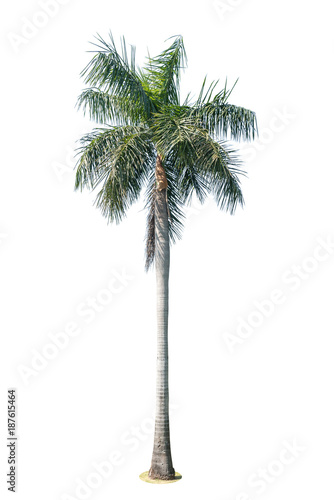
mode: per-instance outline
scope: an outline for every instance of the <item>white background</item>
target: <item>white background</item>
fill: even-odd
[[[17,388],[18,415],[18,468],[17,499],[43,500],[84,498],[83,490],[76,490],[78,482],[100,481],[92,464],[106,461],[115,450],[123,457],[110,475],[85,493],[88,499],[122,498],[204,498],[224,500],[319,498],[333,496],[333,374],[333,303],[334,249],[320,250],[319,239],[333,241],[333,167],[331,142],[333,131],[332,22],[329,2],[294,1],[230,0],[216,4],[210,0],[129,1],[121,2],[65,0],[53,17],[40,15],[43,10],[39,1],[19,1],[2,6],[1,202],[0,221],[1,300],[1,498],[7,497],[6,394],[9,387]],[[141,202],[134,206],[121,226],[109,226],[94,206],[92,194],[74,192],[73,150],[80,135],[94,126],[75,109],[76,99],[84,85],[78,75],[91,57],[89,43],[97,32],[106,37],[110,28],[117,41],[121,35],[137,47],[138,63],[144,62],[147,46],[153,56],[168,45],[163,42],[172,35],[183,34],[188,56],[188,68],[183,77],[182,94],[199,92],[203,78],[239,81],[229,101],[256,111],[261,135],[255,144],[243,145],[244,167],[249,174],[242,184],[247,205],[233,216],[218,211],[213,202],[189,208],[183,238],[172,250],[170,293],[170,382],[172,454],[175,468],[184,478],[173,485],[156,486],[141,482],[137,476],[150,467],[153,437],[150,427],[154,408],[155,376],[155,273],[144,273],[144,240],[146,216]],[[42,353],[52,334],[58,333],[74,321],[81,331],[40,370],[24,378],[19,371],[23,365],[31,369],[35,351]],[[88,324],[78,311],[90,297],[102,296],[115,271],[131,277],[119,292]],[[281,304],[267,305],[268,317],[257,311],[256,301],[270,301],[275,289],[280,290]],[[41,25],[22,41],[27,20]],[[287,442],[297,444],[296,458],[283,451]],[[267,479],[252,485],[262,468],[268,471]],[[282,463],[283,456],[290,456],[289,464]]]

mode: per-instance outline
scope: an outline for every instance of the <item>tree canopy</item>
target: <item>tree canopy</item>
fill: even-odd
[[[169,213],[169,234],[172,241],[180,237],[184,221],[184,206],[190,202],[194,192],[202,203],[211,192],[220,208],[233,213],[238,205],[244,203],[239,177],[243,172],[235,150],[227,141],[253,140],[257,131],[256,116],[254,112],[230,103],[229,99],[234,86],[228,91],[226,82],[222,89],[217,91],[218,82],[207,83],[205,78],[197,99],[192,100],[189,93],[184,103],[180,103],[180,76],[187,62],[182,35],[172,37],[170,46],[156,57],[148,56],[146,64],[141,68],[137,67],[134,45],[128,51],[124,38],[118,51],[111,33],[107,42],[98,35],[94,47],[94,55],[81,74],[88,88],[84,89],[78,99],[78,107],[100,126],[80,139],[79,156],[76,169],[75,189],[86,187],[93,190],[97,189],[96,204],[108,221],[120,222],[131,205],[137,200],[144,188],[148,214],[147,223],[146,268],[154,262],[154,203],[156,186],[155,169],[157,154],[161,156],[167,179],[167,194]]]

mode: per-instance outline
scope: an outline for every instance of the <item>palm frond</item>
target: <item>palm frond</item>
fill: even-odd
[[[183,207],[184,203],[180,195],[178,181],[178,173],[175,167],[175,157],[171,151],[171,154],[166,156],[163,162],[168,184],[167,189],[167,201],[169,213],[169,235],[172,242],[175,243],[177,239],[180,239],[182,235],[183,225],[185,217]]]
[[[195,193],[200,203],[204,203],[210,191],[210,187],[207,181],[204,176],[200,173],[196,167],[196,162],[192,162],[190,156],[187,162],[183,161],[180,157],[177,163],[178,183],[181,198],[184,204],[190,204],[193,193]]]
[[[183,69],[187,59],[184,47],[182,36],[176,36],[170,47],[154,58],[148,57],[148,63],[145,68],[146,79],[150,88],[154,93],[160,102],[164,104],[179,104],[179,93],[181,69]]]
[[[229,104],[227,101],[237,82],[235,82],[231,89],[227,89],[227,80],[223,89],[212,98],[213,91],[218,82],[212,82],[205,93],[206,82],[205,78],[197,100],[193,106],[188,106],[189,114],[199,119],[202,126],[211,133],[225,138],[229,136],[233,140],[250,140],[254,139],[257,132],[257,123],[255,113],[245,108]]]
[[[239,177],[241,175],[245,175],[245,172],[240,168],[241,162],[226,141],[215,141],[206,130],[201,130],[194,139],[194,143],[197,154],[196,169],[202,176],[210,187],[210,191],[214,196],[219,208],[228,211],[233,214],[238,204],[243,206],[244,202]]]
[[[228,211],[233,215],[238,205],[243,206],[244,200],[239,177],[246,174],[240,167],[240,161],[236,155],[236,151],[229,146],[225,141],[214,142],[209,135],[209,140],[207,146],[206,161],[202,161],[199,169],[203,176],[211,187],[211,191],[214,196],[218,206],[222,210]]]
[[[125,104],[129,108],[136,106],[139,112],[143,114],[147,120],[156,109],[154,103],[147,94],[144,89],[139,75],[136,70],[135,55],[135,50],[132,46],[130,62],[127,53],[125,41],[122,41],[122,55],[118,53],[113,37],[110,32],[110,41],[105,41],[98,35],[96,36],[98,43],[93,43],[97,48],[93,57],[81,73],[85,83],[97,88],[102,91],[122,99],[124,109]]]
[[[186,202],[194,191],[202,202],[209,192],[213,193],[220,208],[225,209],[233,213],[238,203],[243,205],[243,199],[238,176],[244,173],[240,168],[240,162],[226,142],[218,142],[213,139],[207,130],[201,126],[201,121],[196,117],[187,115],[187,109],[179,107],[174,110],[169,107],[165,114],[161,113],[155,117],[153,137],[158,149],[167,157],[174,156],[174,168],[177,173],[177,184],[182,202]]]
[[[100,124],[112,124],[125,125],[129,124],[134,125],[139,123],[144,117],[142,116],[140,108],[133,106],[129,106],[128,100],[121,97],[104,92],[96,88],[88,88],[83,90],[78,99],[77,104],[78,109],[82,109],[85,115],[88,110],[89,118]]]
[[[166,115],[160,114],[155,123],[155,129],[154,139],[160,151],[164,151],[168,164],[175,170],[177,188],[183,204],[190,203],[194,192],[197,196],[198,200],[203,203],[210,189],[207,182],[199,172],[196,167],[198,159],[198,152],[193,141],[193,139],[198,131],[198,124],[184,114],[182,110],[179,106],[175,113],[171,112],[170,107]],[[169,140],[165,140],[167,136]]]
[[[202,118],[203,127],[207,128],[210,132],[226,138],[229,136],[233,140],[239,141],[241,140],[253,140],[257,133],[257,125],[256,116],[254,112],[248,109],[230,104],[221,104],[218,98],[216,101],[214,98],[212,102],[205,105],[195,113]]]
[[[97,195],[95,203],[109,221],[120,221],[132,203],[138,199],[143,185],[147,179],[155,157],[155,150],[150,138],[150,134],[147,128],[142,125],[138,126],[110,127],[106,129],[100,128],[85,136],[81,140],[81,146],[78,151],[80,158],[77,165],[75,189],[87,186],[94,189],[99,185],[103,185]]]

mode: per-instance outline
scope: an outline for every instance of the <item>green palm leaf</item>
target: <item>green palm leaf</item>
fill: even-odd
[[[135,50],[132,46],[131,62],[129,62],[124,39],[123,40],[123,46],[122,55],[118,53],[112,34],[108,42],[97,36],[98,44],[94,44],[98,49],[93,57],[81,74],[85,83],[97,88],[102,91],[121,98],[128,107],[135,106],[148,120],[152,112],[156,111],[155,105],[150,96],[146,93],[135,65]]]
[[[227,82],[225,82],[225,87],[212,98],[213,91],[219,82],[212,82],[205,93],[206,79],[205,79],[198,98],[193,106],[188,106],[188,111],[190,115],[199,119],[203,127],[213,134],[227,138],[229,134],[231,139],[236,140],[250,140],[254,139],[257,132],[257,123],[255,113],[245,108],[233,105],[227,102],[229,97],[237,82],[233,86],[229,91],[227,88]]]
[[[164,112],[155,117],[153,132],[153,139],[159,150],[167,157],[174,156],[174,168],[178,175],[178,190],[184,204],[191,196],[192,192],[196,193],[200,201],[203,202],[209,191],[214,194],[219,208],[228,210],[233,213],[238,203],[243,204],[243,199],[238,176],[244,172],[240,169],[240,162],[230,147],[228,143],[215,141],[206,129],[202,127],[200,119],[195,116],[189,116],[187,109],[179,107],[175,108],[167,107]]]
[[[148,63],[143,73],[145,80],[151,91],[158,101],[162,104],[179,104],[180,74],[187,60],[182,37],[181,36],[177,36],[170,47],[157,56],[152,58],[149,57]]]
[[[88,88],[83,91],[79,97],[77,103],[78,108],[83,110],[84,114],[88,111],[90,119],[102,124],[115,123],[121,125],[134,125],[139,123],[145,117],[141,114],[141,110],[134,106],[129,106],[128,100],[118,96],[110,94],[94,88]]]
[[[76,189],[87,186],[93,189],[100,185],[102,186],[96,198],[96,204],[108,220],[118,222],[122,219],[130,205],[138,199],[143,185],[153,167],[151,163],[155,161],[155,152],[153,144],[150,139],[150,134],[146,126],[136,126],[112,127],[104,129],[95,129],[92,133],[85,136],[81,139],[81,147],[79,148],[80,160],[78,164],[76,176]]]

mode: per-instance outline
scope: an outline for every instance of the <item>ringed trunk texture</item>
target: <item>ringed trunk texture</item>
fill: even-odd
[[[169,419],[169,400],[168,377],[168,297],[169,293],[168,288],[169,278],[170,256],[168,227],[167,186],[167,180],[160,155],[157,155],[156,172],[157,188],[155,206],[155,242],[156,246],[155,253],[156,278],[157,300],[157,363],[156,396],[155,428],[153,452],[151,466],[149,473],[149,477],[153,479],[175,479],[175,472],[172,462],[170,442]]]

